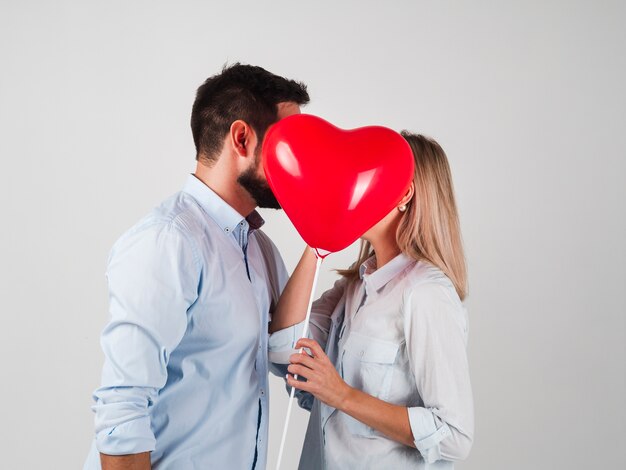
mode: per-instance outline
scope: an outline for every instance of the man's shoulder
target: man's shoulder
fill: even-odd
[[[179,191],[164,201],[151,212],[147,217],[151,217],[155,220],[172,225],[189,236],[196,234],[203,231],[207,224],[207,218],[203,211],[195,199],[190,195],[183,191]]]
[[[121,235],[117,240],[116,245],[122,243],[130,238],[140,237],[144,234],[152,233],[156,231],[160,232],[166,230],[175,232],[185,238],[194,239],[200,236],[206,223],[204,219],[200,208],[192,197],[182,191],[179,191],[163,201],[149,212]]]

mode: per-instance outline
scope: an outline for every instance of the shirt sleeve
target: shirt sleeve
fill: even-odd
[[[435,283],[423,283],[405,293],[405,336],[409,362],[418,390],[423,402],[423,406],[407,408],[415,445],[426,461],[430,463],[440,460],[464,460],[467,456],[472,444],[474,428],[473,401],[466,350],[467,328],[465,311],[459,300],[452,297],[448,287]]]
[[[138,229],[123,236],[115,245],[109,258],[107,273],[109,292],[110,319],[101,336],[101,343],[105,358],[101,386],[94,393],[96,445],[99,452],[111,455],[135,454],[155,450],[155,438],[151,429],[150,410],[158,398],[158,392],[166,384],[169,356],[181,340],[187,327],[187,311],[196,299],[200,273],[200,264],[191,243],[172,222],[162,222]]]

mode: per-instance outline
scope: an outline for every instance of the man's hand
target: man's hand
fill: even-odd
[[[112,455],[100,454],[102,470],[151,470],[150,452],[139,453],[141,454],[122,455],[116,456]]]

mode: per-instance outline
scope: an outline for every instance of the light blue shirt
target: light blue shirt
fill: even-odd
[[[268,434],[268,324],[273,291],[282,289],[287,279],[287,273],[279,253],[266,235],[258,229],[264,221],[256,211],[244,218],[197,178],[191,174],[183,190],[169,198],[123,235],[115,244],[110,254],[107,271],[110,302],[110,320],[102,333],[101,342],[105,357],[101,387],[94,392],[95,438],[85,465],[86,470],[100,469],[99,453],[121,455],[150,451],[153,469],[265,469]]]

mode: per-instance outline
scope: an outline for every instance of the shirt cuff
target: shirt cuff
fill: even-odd
[[[96,446],[99,452],[108,455],[119,455],[136,454],[155,450],[156,440],[151,428],[150,420],[149,416],[144,416],[112,427],[103,429],[96,434]]]
[[[408,412],[410,425],[414,439],[415,445],[424,459],[428,463],[432,463],[443,458],[440,451],[440,443],[443,439],[451,434],[449,427],[445,422],[438,428],[433,414],[429,409],[422,407],[409,407]]]
[[[289,364],[289,357],[298,351],[294,347],[297,341],[301,338],[304,325],[304,321],[286,328],[276,331],[270,335],[268,343],[268,357],[270,362],[277,364]]]

